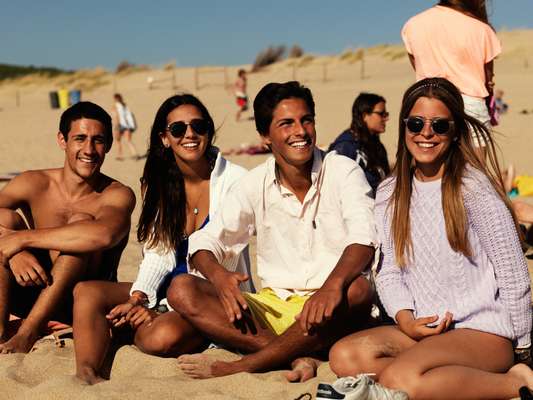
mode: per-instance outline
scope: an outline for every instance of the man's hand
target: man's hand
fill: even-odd
[[[440,334],[446,331],[450,326],[453,320],[453,315],[447,311],[442,321],[437,326],[433,327],[427,325],[438,321],[438,315],[414,319],[412,311],[408,310],[401,310],[397,315],[398,325],[401,331],[413,339],[419,341],[426,337]]]
[[[248,275],[235,272],[230,272],[225,270],[216,273],[211,279],[211,282],[214,286],[228,318],[229,322],[232,323],[242,318],[242,310],[246,310],[248,307],[246,302],[239,288],[239,284],[248,280],[249,279]]]
[[[9,259],[9,266],[18,284],[22,286],[46,286],[51,283],[47,273],[42,267],[34,255],[27,251],[21,251]]]
[[[106,316],[107,320],[110,322],[113,327],[117,328],[124,325],[127,321],[125,316],[136,306],[129,302],[125,302],[127,303],[120,304],[114,307]]]
[[[296,316],[296,320],[299,321],[301,328],[305,335],[308,335],[310,330],[314,327],[320,326],[330,319],[331,319],[334,311],[341,302],[343,294],[342,287],[328,287],[324,286],[313,294],[306,302],[301,313]]]
[[[151,310],[146,307],[142,305],[136,305],[127,313],[125,318],[132,328],[132,329],[136,329],[145,322],[149,324],[154,320],[157,315],[155,311]]]
[[[23,243],[20,239],[20,235],[21,231],[16,231],[12,230],[0,225],[0,265],[7,266],[10,258],[24,249]]]

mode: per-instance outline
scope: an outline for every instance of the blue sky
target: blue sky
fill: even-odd
[[[399,30],[408,17],[434,4],[437,1],[419,0],[300,0],[265,0],[261,1],[223,0],[168,1],[114,0],[65,1],[61,0],[34,1],[20,0],[0,0],[0,63],[41,65],[75,69],[100,65],[113,70],[122,59],[137,63],[160,65],[170,60],[176,60],[178,65],[231,65],[251,63],[260,50],[272,44],[299,44],[305,51],[320,54],[337,53],[346,48],[384,43],[400,43]],[[533,0],[492,0],[490,21],[497,28],[533,28]]]

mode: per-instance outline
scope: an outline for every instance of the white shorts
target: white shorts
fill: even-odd
[[[484,98],[480,98],[468,96],[463,94],[462,96],[464,104],[465,113],[470,116],[477,119],[480,122],[488,129],[491,130],[490,117]],[[474,144],[477,147],[485,147],[486,145],[480,135],[476,133],[471,129],[471,133]]]

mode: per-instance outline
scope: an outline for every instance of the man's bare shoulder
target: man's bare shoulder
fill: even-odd
[[[49,187],[51,181],[56,180],[61,170],[62,169],[44,169],[40,170],[31,170],[25,171],[15,177],[9,182],[8,186],[20,188],[25,188],[33,193],[38,193],[44,190]]]
[[[136,199],[133,190],[128,186],[110,177],[103,175],[103,178],[107,181],[101,193],[102,199],[106,203],[110,202],[115,205],[121,205],[133,209],[135,206]]]

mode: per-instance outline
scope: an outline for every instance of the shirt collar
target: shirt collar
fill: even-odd
[[[313,154],[313,162],[311,172],[311,181],[313,186],[315,186],[319,176],[322,167],[324,155],[323,151],[316,147],[314,147]],[[280,187],[276,171],[276,165],[275,158],[271,157],[267,162],[267,181],[278,187]]]

